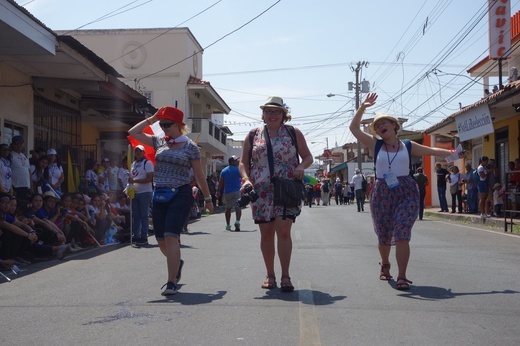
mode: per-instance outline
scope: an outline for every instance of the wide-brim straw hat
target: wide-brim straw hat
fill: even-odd
[[[369,126],[372,132],[375,132],[375,124],[379,121],[385,119],[386,119],[396,124],[397,126],[397,130],[401,129],[400,128],[400,125],[396,117],[389,115],[385,113],[377,113],[374,118],[372,122]]]
[[[288,110],[284,104],[283,100],[281,97],[275,96],[271,96],[269,97],[268,97],[265,104],[259,107],[262,109],[262,110],[267,107],[268,108],[278,108],[282,109],[286,114],[288,111]]]

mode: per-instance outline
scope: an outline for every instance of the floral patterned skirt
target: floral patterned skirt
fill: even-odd
[[[398,177],[400,185],[390,190],[384,179],[376,179],[370,197],[370,204],[374,230],[378,238],[380,245],[395,245],[395,240],[405,240],[409,241],[411,238],[411,231],[419,212],[419,191],[415,180],[409,176]]]
[[[268,182],[263,182],[259,184],[255,184],[254,188],[259,197],[257,201],[251,203],[252,214],[254,221],[256,224],[274,221],[276,217],[284,216],[284,207],[282,206],[274,205],[274,189],[272,184]],[[301,205],[300,207],[286,208],[285,212],[285,216],[295,221],[296,217],[300,215],[301,211]]]

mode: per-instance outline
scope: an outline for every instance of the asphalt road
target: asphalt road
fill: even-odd
[[[478,227],[425,219],[416,223],[411,240],[412,252],[408,276],[414,283],[409,292],[395,291],[395,282],[379,281],[378,255],[368,205],[363,213],[356,212],[355,206],[337,206],[305,208],[293,228],[293,251],[291,274],[296,290],[292,293],[282,293],[278,290],[267,291],[260,288],[265,272],[259,246],[259,230],[252,222],[249,209],[244,210],[241,233],[225,232],[224,214],[206,216],[189,226],[191,234],[182,236],[182,256],[185,261],[180,292],[166,299],[159,294],[166,278],[165,262],[152,236],[149,247],[137,249],[128,246],[114,245],[73,254],[64,260],[31,265],[9,284],[0,279],[0,345],[376,345],[517,345],[520,340],[519,318],[520,314],[520,237]]]

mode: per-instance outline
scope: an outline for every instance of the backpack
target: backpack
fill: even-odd
[[[472,176],[475,183],[478,183],[480,181],[480,177],[478,173],[478,170],[476,169],[472,172]]]
[[[323,192],[327,193],[331,190],[329,190],[329,185],[328,183],[324,183],[323,186]]]
[[[409,160],[409,174],[412,178],[413,176],[413,172],[411,164],[412,163],[411,148],[411,142],[409,139],[405,139],[401,141],[405,144],[405,146],[408,152]],[[383,140],[377,140],[375,148],[374,159],[374,172],[376,171],[376,167],[377,157],[380,150],[384,142]]]

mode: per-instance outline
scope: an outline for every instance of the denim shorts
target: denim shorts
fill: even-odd
[[[153,224],[155,236],[157,240],[163,240],[168,236],[179,238],[182,229],[189,216],[189,214],[194,202],[191,186],[187,184],[178,188],[178,193],[169,202],[163,203],[153,203],[152,214]]]
[[[489,193],[489,188],[488,181],[486,180],[480,180],[477,185],[478,192],[481,193]]]

